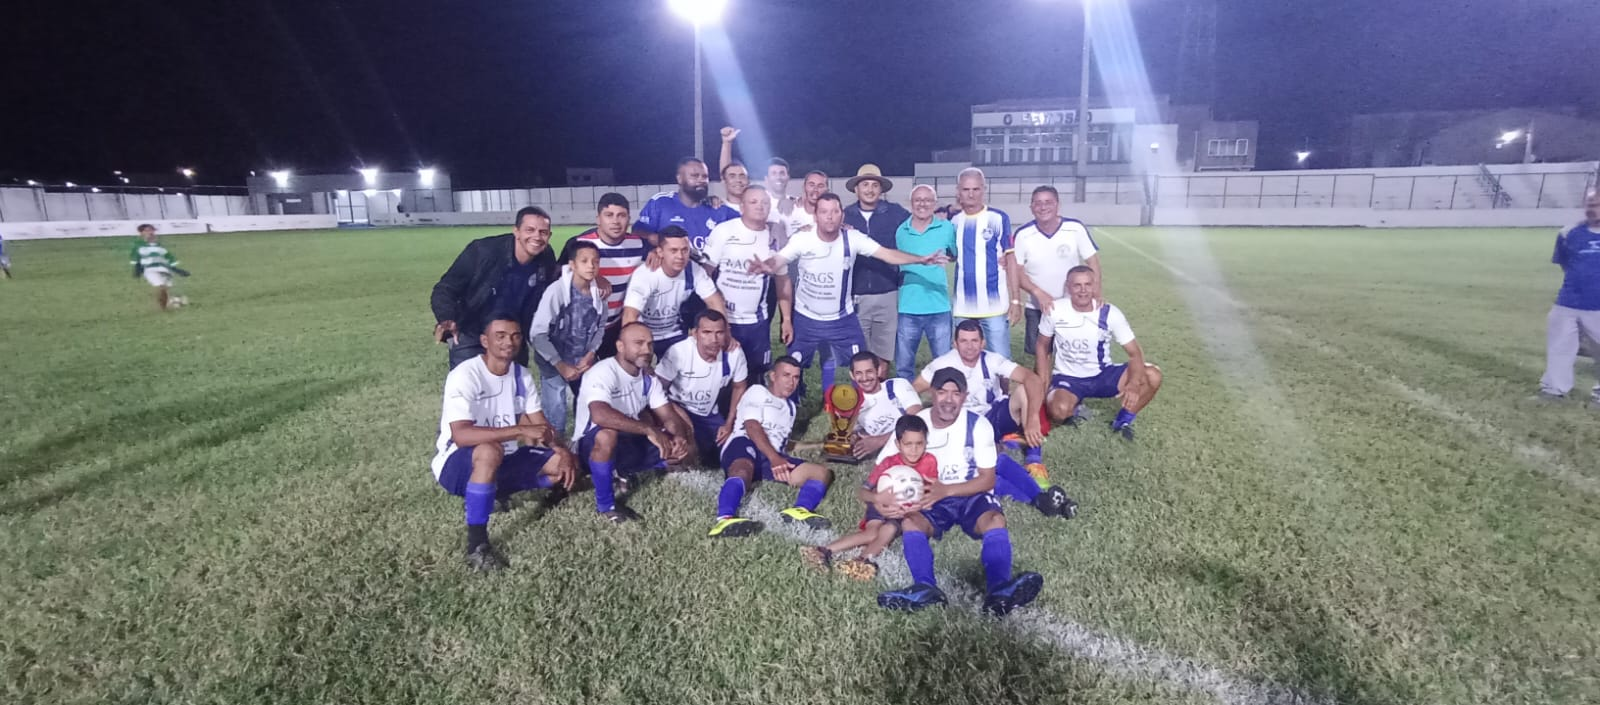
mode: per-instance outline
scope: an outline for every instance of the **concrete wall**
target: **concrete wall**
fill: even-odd
[[[1489,210],[1380,210],[1365,208],[1156,208],[1153,223],[1158,226],[1252,226],[1275,227],[1424,227],[1432,228],[1517,227],[1560,227],[1573,225],[1583,219],[1582,209],[1516,208]]]
[[[135,220],[61,221],[4,224],[4,237],[8,240],[134,236],[138,225],[145,222],[152,224],[163,234],[183,234],[333,228],[338,224],[332,215],[314,215],[310,216],[211,216],[198,219],[165,220],[161,219]]]
[[[50,192],[37,188],[0,188],[0,223],[26,223],[52,221],[192,219],[202,217],[250,214],[254,212],[249,198],[242,195],[213,195],[170,193],[94,193],[86,191]]]

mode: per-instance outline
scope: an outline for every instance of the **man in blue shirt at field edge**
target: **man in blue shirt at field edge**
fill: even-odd
[[[1556,240],[1552,261],[1563,269],[1564,280],[1548,318],[1547,345],[1547,368],[1541,380],[1540,399],[1553,401],[1565,398],[1574,385],[1574,366],[1583,338],[1600,341],[1600,190],[1591,190],[1585,196],[1586,221],[1559,235]],[[1600,410],[1600,385],[1592,393],[1588,408]]]

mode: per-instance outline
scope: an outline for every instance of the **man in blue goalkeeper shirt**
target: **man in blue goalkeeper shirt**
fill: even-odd
[[[658,236],[665,228],[675,225],[682,228],[688,233],[693,253],[700,253],[704,247],[706,239],[714,225],[735,216],[731,211],[714,209],[708,204],[709,182],[707,168],[704,162],[694,157],[687,157],[679,161],[676,174],[677,190],[658,193],[644,204],[633,227],[633,232],[641,236],[652,246],[658,245]]]

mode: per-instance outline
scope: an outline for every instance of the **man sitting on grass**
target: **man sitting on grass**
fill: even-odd
[[[880,460],[856,495],[865,505],[865,516],[858,531],[843,537],[823,547],[803,546],[801,550],[803,560],[820,571],[835,570],[852,579],[869,581],[877,576],[878,568],[875,559],[899,536],[902,520],[909,510],[901,505],[891,491],[877,491],[877,484],[889,469],[899,466],[910,467],[922,477],[926,486],[939,480],[938,465],[933,456],[926,453],[928,429],[926,422],[918,416],[906,415],[895,421],[893,436],[899,451]],[[834,563],[834,555],[857,547],[865,547],[857,557]]]
[[[802,369],[794,358],[785,356],[775,361],[769,372],[767,385],[756,385],[747,391],[737,408],[733,435],[723,446],[720,460],[726,476],[717,501],[717,520],[708,535],[712,537],[732,537],[753,535],[763,528],[760,523],[738,515],[738,509],[749,486],[757,479],[781,482],[798,489],[795,505],[780,512],[784,522],[797,522],[814,529],[827,529],[832,523],[816,511],[834,477],[827,467],[785,454],[784,449],[795,423],[796,403],[792,400]]]
[[[1149,403],[1161,386],[1162,376],[1160,369],[1144,361],[1143,353],[1126,318],[1116,306],[1095,300],[1097,275],[1090,267],[1079,265],[1068,272],[1068,298],[1056,301],[1050,312],[1041,319],[1036,352],[1037,371],[1040,376],[1050,374],[1050,390],[1047,400],[1048,412],[1058,422],[1070,421],[1081,399],[1093,398],[1120,398],[1123,405],[1109,427],[1128,441],[1134,440],[1133,423],[1137,414]],[[1126,364],[1111,364],[1108,347],[1112,340],[1124,347],[1130,359]]]
[[[862,460],[877,455],[896,428],[897,421],[908,415],[914,415],[922,409],[922,400],[912,383],[899,377],[885,377],[886,363],[871,351],[861,351],[851,357],[849,371],[860,397],[859,409],[854,418],[855,426],[852,437],[852,456]]]
[[[999,457],[992,428],[984,417],[965,408],[968,378],[955,368],[942,368],[933,375],[934,400],[930,408],[917,414],[928,425],[927,446],[939,466],[939,482],[928,487],[919,503],[902,519],[903,553],[915,584],[879,594],[877,604],[887,609],[913,611],[947,602],[944,593],[937,587],[930,537],[940,538],[946,530],[958,526],[970,537],[982,541],[981,558],[987,586],[984,611],[999,617],[1034,600],[1044,583],[1039,573],[1012,574],[1012,546],[1001,505],[994,495],[996,461]],[[900,453],[893,440],[881,452],[880,460]]]
[[[572,488],[576,463],[571,453],[561,445],[559,435],[543,415],[529,370],[513,361],[524,344],[520,326],[513,318],[493,318],[479,338],[483,353],[460,364],[449,373],[445,382],[437,453],[430,465],[438,483],[452,494],[463,497],[467,532],[466,563],[474,570],[486,572],[504,568],[507,564],[488,540],[487,526],[495,499],[526,490],[550,488],[562,493]]]
[[[595,487],[596,512],[609,521],[618,524],[641,519],[637,513],[616,501],[613,479],[627,477],[683,461],[689,453],[691,432],[680,413],[672,409],[659,381],[648,370],[651,359],[652,336],[648,327],[639,323],[628,323],[619,332],[616,356],[599,361],[583,377],[577,402],[575,430],[578,457],[586,462]]]
[[[737,409],[747,387],[747,368],[745,355],[742,349],[727,350],[728,331],[727,320],[720,312],[708,309],[697,314],[690,337],[671,346],[658,362],[655,372],[673,405],[673,409],[684,414],[684,420],[693,430],[691,457],[708,466],[717,466],[720,446],[733,434],[734,422],[719,411],[718,405],[724,391],[729,393],[729,409]]]

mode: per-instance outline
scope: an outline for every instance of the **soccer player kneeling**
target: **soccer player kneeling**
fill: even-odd
[[[822,547],[806,546],[801,548],[802,557],[809,564],[822,571],[833,569],[852,579],[871,581],[879,571],[875,560],[901,533],[901,521],[911,510],[897,499],[893,491],[878,491],[878,483],[891,468],[903,466],[913,469],[923,480],[924,487],[939,480],[937,461],[927,451],[928,424],[919,416],[907,415],[898,418],[892,434],[899,451],[879,461],[856,496],[865,504],[865,517],[859,530]],[[833,560],[835,554],[864,546],[857,557],[837,562]]]
[[[1130,442],[1134,438],[1133,423],[1137,414],[1150,402],[1161,386],[1162,374],[1159,368],[1144,361],[1142,349],[1122,312],[1115,305],[1094,301],[1095,273],[1089,267],[1080,265],[1068,271],[1068,298],[1056,300],[1048,313],[1040,320],[1036,354],[1038,375],[1050,375],[1050,390],[1046,400],[1048,412],[1055,421],[1073,423],[1073,414],[1080,400],[1090,398],[1120,398],[1123,405],[1109,427]],[[1112,340],[1123,346],[1129,356],[1127,364],[1111,364],[1108,352]]]
[[[967,394],[967,377],[956,369],[944,368],[933,374],[933,406],[917,414],[928,424],[927,450],[938,462],[940,481],[928,488],[920,502],[902,520],[902,547],[914,584],[906,588],[880,593],[877,604],[887,609],[913,611],[946,602],[945,594],[937,587],[930,537],[939,539],[947,529],[958,526],[970,537],[982,541],[981,557],[987,588],[984,611],[1001,617],[1036,598],[1044,582],[1038,573],[1012,574],[1012,547],[1000,503],[992,492],[998,455],[992,427],[984,417],[964,408]],[[892,440],[878,457],[886,458],[900,452]]]
[[[799,382],[802,367],[794,358],[785,356],[773,362],[766,385],[756,385],[748,390],[737,407],[733,434],[722,446],[720,463],[725,472],[725,481],[718,495],[717,521],[708,534],[712,537],[750,536],[763,528],[760,523],[738,515],[738,510],[749,485],[758,479],[781,482],[799,489],[795,505],[780,512],[785,522],[797,522],[814,529],[827,529],[832,523],[816,511],[834,477],[827,467],[785,454],[783,449],[795,424],[796,404],[791,398]]]
[[[452,494],[463,497],[467,534],[466,562],[472,569],[488,572],[506,567],[506,563],[489,541],[487,526],[495,499],[525,490],[553,488],[562,493],[572,488],[576,464],[572,454],[561,445],[558,432],[550,426],[533,391],[532,374],[512,360],[524,345],[520,325],[513,319],[493,319],[479,339],[486,352],[455,367],[446,378],[437,450],[431,466],[438,483]]]

